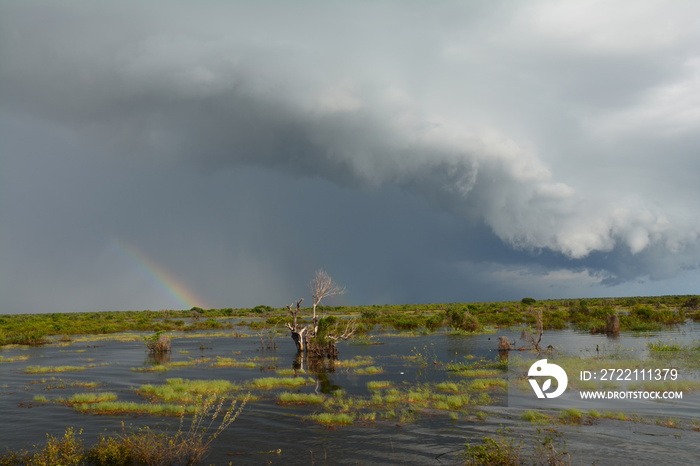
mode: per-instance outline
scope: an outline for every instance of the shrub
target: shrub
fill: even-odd
[[[446,312],[446,320],[451,327],[458,330],[473,332],[481,329],[481,325],[476,317],[475,317],[466,309],[451,309]]]
[[[443,325],[444,321],[444,315],[440,314],[436,314],[426,319],[425,323],[425,327],[432,330],[440,328]]]
[[[162,353],[171,352],[171,342],[170,338],[164,335],[164,331],[158,331],[153,335],[144,338],[144,340],[149,351],[149,352],[158,354]]]
[[[475,445],[467,444],[465,452],[467,459],[466,464],[470,465],[479,466],[501,465],[502,466],[517,466],[521,464],[520,456],[523,446],[522,442],[517,442],[513,439],[508,439],[501,433],[498,438],[484,437],[482,445]]]
[[[72,427],[68,427],[65,432],[62,438],[55,437],[47,434],[47,443],[43,448],[33,453],[24,451],[10,452],[4,455],[0,456],[0,465],[20,465],[53,466],[57,465],[74,466],[85,464],[86,456],[85,448],[80,437],[76,437],[76,433]],[[82,435],[82,429],[77,435]]]

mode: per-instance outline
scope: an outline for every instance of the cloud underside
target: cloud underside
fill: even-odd
[[[689,52],[699,37],[680,9],[653,2],[626,4],[635,18],[599,21],[601,10],[622,8],[589,1],[567,9],[555,2],[536,2],[510,9],[448,4],[430,10],[417,4],[399,11],[391,6],[307,5],[298,7],[213,4],[210,14],[183,2],[163,13],[157,7],[50,5],[49,12],[7,4],[0,34],[2,96],[0,106],[4,113],[68,131],[89,147],[107,149],[101,152],[165,167],[185,167],[202,177],[239,167],[260,167],[286,176],[326,180],[342,188],[369,194],[395,188],[474,228],[484,228],[518,254],[524,254],[550,280],[615,284],[644,277],[664,279],[698,267],[700,224],[693,200],[697,190],[688,171],[698,167],[696,152],[700,123],[697,105],[700,94],[700,57]],[[54,19],[45,32],[29,31],[27,26],[48,13]],[[645,28],[660,16],[675,28]],[[575,9],[576,27],[565,27]]]

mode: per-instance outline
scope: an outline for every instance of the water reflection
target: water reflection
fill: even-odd
[[[316,382],[315,393],[332,394],[334,391],[341,390],[343,387],[333,382],[329,375],[335,373],[337,357],[316,357],[308,355],[299,352],[293,361],[292,368],[295,372],[311,373],[315,376]]]
[[[160,365],[167,364],[171,362],[171,351],[165,352],[149,352],[146,358],[144,365]]]

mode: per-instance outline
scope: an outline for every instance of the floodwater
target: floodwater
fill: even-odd
[[[373,366],[381,367],[382,373],[366,375],[341,364],[317,374],[308,368],[304,376],[314,378],[317,383],[296,389],[257,390],[258,400],[249,402],[238,419],[213,442],[205,464],[456,464],[462,462],[465,443],[480,444],[484,436],[496,437],[496,431],[505,428],[506,435],[524,441],[525,448],[530,450],[543,431],[562,433],[561,447],[571,454],[572,464],[700,464],[700,397],[697,392],[685,394],[680,412],[672,402],[658,405],[658,418],[673,416],[679,429],[653,422],[633,422],[601,418],[589,423],[535,425],[520,419],[521,410],[508,407],[506,393],[490,393],[492,402],[485,406],[470,406],[452,414],[435,410],[418,412],[411,419],[378,417],[374,420],[330,428],[315,423],[307,416],[324,408],[316,406],[279,406],[276,396],[283,391],[342,393],[352,397],[371,397],[367,382],[375,380],[388,381],[400,387],[461,379],[446,366],[483,359],[497,361],[496,341],[501,334],[517,341],[519,331],[499,331],[495,334],[453,335],[447,332],[419,335],[375,332],[369,341],[343,342],[340,346],[340,362],[361,358],[371,358]],[[276,376],[276,370],[298,368],[293,343],[285,334],[276,338],[277,349],[264,349],[258,336],[240,331],[223,336],[219,333],[174,334],[169,364],[196,360],[211,361],[222,357],[250,363],[245,367],[216,367],[209,363],[170,367],[166,372],[142,371],[155,365],[147,356],[141,334],[118,334],[92,340],[77,337],[70,342],[59,342],[43,347],[0,348],[0,449],[30,449],[45,442],[46,434],[61,435],[69,425],[82,430],[87,444],[96,441],[99,434],[119,432],[123,421],[127,427],[177,428],[178,419],[152,416],[113,416],[82,414],[63,403],[34,401],[37,395],[51,400],[89,391],[117,393],[119,401],[145,401],[135,390],[143,384],[163,384],[169,378],[200,379],[226,379],[240,384],[255,378]],[[545,331],[542,346],[552,345],[556,352],[587,357],[626,352],[640,359],[647,356],[647,343],[661,341],[688,344],[700,341],[700,324],[691,322],[671,330],[640,334],[624,333],[615,338],[569,330]],[[28,366],[69,366],[84,366],[84,371],[40,374],[25,373]],[[99,382],[98,388],[80,387],[78,382]]]

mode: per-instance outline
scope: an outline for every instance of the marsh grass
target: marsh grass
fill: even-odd
[[[232,358],[221,357],[217,357],[215,362],[212,363],[212,367],[230,367],[253,368],[258,368],[259,366],[258,362],[248,361],[242,361],[236,360]]]
[[[584,418],[583,413],[578,409],[574,408],[570,408],[561,412],[558,417],[559,421],[565,424],[581,424]]]
[[[124,333],[106,334],[89,334],[78,336],[73,336],[72,343],[88,343],[104,341],[129,342],[140,341],[144,340],[141,334],[125,332]]]
[[[548,415],[539,411],[529,410],[521,413],[520,419],[532,423],[536,423],[540,424],[549,422],[552,419]]]
[[[92,403],[74,404],[73,408],[78,411],[83,413],[103,415],[142,414],[167,417],[180,416],[194,412],[195,406],[188,406],[164,403],[144,403],[116,401],[103,401]]]
[[[383,368],[378,366],[368,366],[366,367],[360,367],[356,369],[355,368],[354,374],[359,375],[372,375],[379,374],[384,372]]]
[[[323,413],[319,413],[308,416],[308,418],[315,422],[319,424],[328,426],[345,425],[350,425],[354,423],[355,419],[355,415],[346,413],[330,413],[327,412]]]
[[[366,366],[370,365],[374,363],[374,358],[369,356],[363,357],[359,356],[349,360],[341,360],[335,361],[335,366],[338,368],[354,368],[362,366]]]
[[[497,391],[501,392],[506,390],[508,385],[506,379],[494,378],[487,378],[483,379],[478,379],[471,382],[467,385],[467,390],[474,391],[485,391],[483,390]]]
[[[154,365],[136,368],[132,368],[131,371],[138,372],[165,372],[171,370],[172,366],[168,364],[156,364]]]
[[[157,385],[149,384],[141,386],[137,391],[139,394],[162,400],[169,403],[176,402],[191,403],[202,396],[221,395],[225,395],[240,389],[240,385],[238,385],[226,380],[191,380],[179,378],[166,379],[166,384]]]
[[[690,348],[690,346],[685,346],[678,343],[677,342],[671,343],[659,340],[655,342],[651,342],[647,344],[648,351],[654,351],[658,352],[663,351],[671,351],[676,352],[686,350]]]
[[[680,419],[676,418],[665,418],[663,419],[657,419],[655,422],[656,425],[662,426],[664,427],[680,429],[681,428],[681,424]]]
[[[434,403],[434,408],[441,410],[457,410],[470,403],[471,398],[469,394],[464,394],[462,395],[437,395],[433,396],[432,400]]]
[[[320,404],[326,402],[326,396],[318,394],[284,392],[279,395],[278,400],[279,404]]]
[[[314,380],[308,377],[265,377],[254,379],[248,382],[247,387],[254,389],[261,389],[266,390],[283,387],[296,387],[306,385],[313,384]]]
[[[62,366],[40,366],[29,366],[25,368],[24,372],[28,374],[40,374],[51,373],[74,372],[86,371],[86,366],[68,366],[70,365]]]
[[[0,363],[10,363],[20,361],[25,361],[29,359],[29,355],[22,355],[10,357],[4,357],[0,354]]]
[[[388,381],[369,381],[368,383],[367,381],[367,386],[368,390],[372,391],[377,390],[386,389],[392,386],[393,384],[392,382]]]
[[[364,412],[360,414],[360,420],[366,422],[372,422],[376,421],[377,416],[377,412]]]
[[[469,378],[482,377],[496,377],[503,374],[503,371],[498,369],[491,369],[481,368],[479,369],[465,369],[456,371],[460,376]]]
[[[454,382],[442,382],[435,385],[435,389],[442,391],[453,392],[457,392],[461,391],[465,388],[464,387]]]
[[[198,360],[191,360],[187,361],[179,361],[171,362],[167,364],[170,367],[174,368],[191,367],[195,366],[200,363]]]
[[[481,359],[482,360],[446,364],[446,370],[453,372],[460,376],[472,378],[479,377],[495,377],[503,375],[507,371],[509,366],[508,361],[496,361]]]
[[[633,419],[626,414],[622,412],[604,411],[600,416],[600,417],[614,420],[625,421],[630,421]]]
[[[107,402],[114,401],[118,398],[116,394],[112,392],[105,392],[101,393],[78,393],[73,395],[66,400],[66,403],[70,405],[89,403]]]

